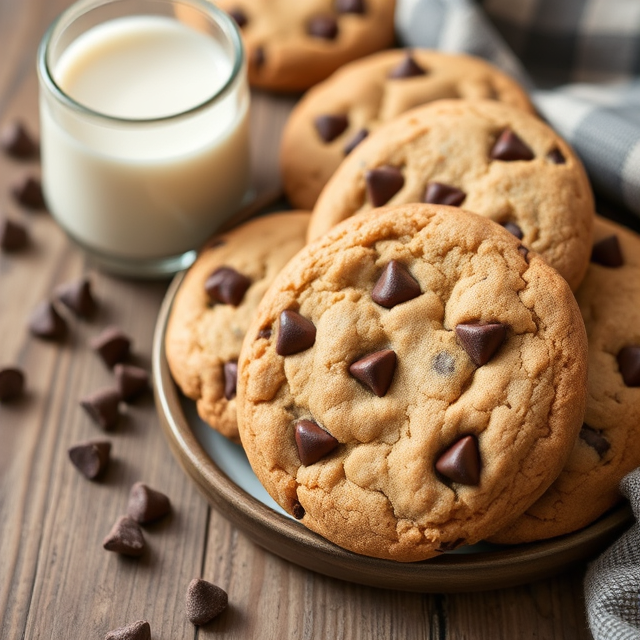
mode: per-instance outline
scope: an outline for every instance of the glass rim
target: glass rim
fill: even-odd
[[[107,4],[126,3],[131,0],[79,0],[61,13],[51,24],[45,33],[38,48],[37,57],[37,69],[40,80],[57,100],[75,111],[87,116],[115,123],[140,125],[166,122],[182,118],[206,109],[222,99],[232,88],[244,64],[244,50],[239,31],[234,21],[230,16],[207,0],[150,0],[154,2],[168,4],[181,4],[197,8],[209,18],[220,26],[233,45],[234,60],[230,75],[223,85],[209,98],[190,108],[164,116],[149,118],[129,118],[108,115],[87,107],[67,94],[54,79],[48,60],[49,48],[53,38],[58,32],[89,12]]]

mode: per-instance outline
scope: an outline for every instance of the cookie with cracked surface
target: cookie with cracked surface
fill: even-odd
[[[428,202],[455,205],[488,217],[504,225],[528,247],[543,256],[576,289],[587,269],[591,251],[594,210],[593,195],[583,166],[571,149],[552,129],[532,115],[508,105],[492,101],[458,101],[436,102],[410,111],[376,130],[354,150],[334,174],[323,191],[314,209],[309,229],[309,239],[314,240],[340,221],[352,215],[388,203]]]
[[[380,209],[370,215],[352,217],[303,250],[281,271],[261,302],[242,349],[239,362],[238,415],[241,438],[254,472],[277,502],[303,524],[341,546],[361,554],[404,561],[420,560],[488,536],[525,511],[560,473],[582,423],[586,390],[586,336],[577,305],[567,283],[535,253],[523,250],[518,240],[487,218],[451,207],[414,204]]]
[[[584,423],[565,468],[546,493],[517,520],[494,537],[495,541],[506,543],[518,543],[553,537],[575,531],[591,523],[622,499],[617,486],[623,477],[640,464],[640,236],[625,228],[602,218],[596,218],[592,259],[585,278],[576,295],[586,326],[589,346],[588,375],[588,392]]]
[[[382,124],[417,106],[441,99],[494,99],[533,113],[533,108],[525,92],[514,80],[486,61],[469,56],[443,53],[426,49],[396,49],[375,54],[347,65],[307,93],[292,111],[283,133],[280,162],[285,190],[292,205],[309,210],[313,207],[322,189],[339,165],[368,135]]]
[[[175,297],[168,323],[165,339],[166,356],[173,378],[186,396],[195,400],[200,417],[213,428],[234,441],[239,441],[236,416],[236,373],[241,344],[259,301],[276,274],[303,245],[309,217],[308,212],[285,212],[256,218],[218,237],[211,247],[204,250],[186,275]]]

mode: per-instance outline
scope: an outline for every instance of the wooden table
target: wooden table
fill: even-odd
[[[112,383],[112,376],[88,347],[88,340],[108,324],[117,324],[133,336],[136,360],[148,368],[155,319],[167,284],[119,280],[96,271],[47,214],[22,211],[9,197],[9,184],[22,173],[38,171],[37,164],[12,161],[0,156],[0,209],[27,223],[33,240],[28,252],[0,255],[0,366],[17,365],[26,371],[29,392],[21,402],[0,405],[0,639],[102,639],[107,631],[139,619],[149,620],[154,640],[198,637],[246,640],[404,639],[470,640],[590,638],[585,621],[581,570],[523,587],[475,594],[423,595],[363,587],[314,574],[261,550],[208,505],[175,462],[163,437],[151,397],[132,406],[112,438],[114,457],[104,480],[89,483],[68,463],[67,448],[75,443],[102,435],[78,405],[79,397]],[[35,131],[38,127],[35,53],[44,30],[70,0],[0,0],[0,125],[20,116]],[[101,542],[118,515],[125,512],[129,488],[138,479],[169,494],[175,509],[171,518],[144,530],[151,552],[140,560],[125,559],[102,549]],[[72,320],[69,338],[60,346],[30,337],[25,322],[34,305],[51,295],[54,286],[89,273],[101,305],[98,316],[91,322]],[[260,191],[277,186],[278,137],[294,99],[255,94],[252,115],[255,187]],[[197,630],[185,619],[184,600],[187,585],[193,577],[203,577],[223,587],[229,594],[230,609],[209,625]]]

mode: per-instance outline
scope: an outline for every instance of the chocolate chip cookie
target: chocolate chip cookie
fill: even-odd
[[[236,416],[236,380],[237,362],[242,341],[259,301],[276,274],[303,245],[309,217],[307,212],[284,212],[254,219],[217,238],[211,247],[203,251],[185,277],[176,295],[168,322],[165,341],[167,359],[173,377],[185,395],[196,401],[199,416],[216,430],[234,441],[239,441]]]
[[[283,133],[280,161],[285,191],[294,206],[305,209],[312,209],[321,190],[342,161],[357,145],[382,124],[417,106],[441,99],[494,99],[533,113],[533,108],[524,90],[511,78],[492,65],[478,58],[423,49],[396,49],[375,54],[349,64],[308,92],[293,110]]]
[[[623,477],[640,464],[640,237],[627,229],[601,218],[597,218],[591,263],[586,276],[576,295],[586,325],[589,348],[588,377],[588,393],[584,423],[565,468],[547,492],[516,521],[493,538],[498,542],[517,543],[553,537],[577,530],[592,522],[621,499],[618,486]]]
[[[350,216],[388,203],[427,202],[460,206],[501,223],[527,247],[542,255],[575,289],[581,281],[587,268],[591,250],[594,209],[592,192],[582,164],[566,143],[545,124],[533,116],[511,106],[493,101],[458,101],[438,101],[410,111],[381,127],[360,144],[341,165],[323,191],[314,210],[309,229],[309,239],[317,238],[338,222]]]
[[[366,216],[354,216],[302,250],[280,273],[262,300],[245,339],[239,361],[238,416],[241,439],[255,473],[277,502],[305,525],[339,545],[357,553],[402,561],[420,560],[488,536],[525,511],[558,476],[581,426],[586,392],[586,336],[577,305],[567,283],[535,253],[527,251],[513,235],[486,218],[451,207],[416,204],[381,209]]]

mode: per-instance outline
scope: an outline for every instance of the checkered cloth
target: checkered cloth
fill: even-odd
[[[536,107],[557,131],[570,142],[583,160],[596,190],[640,215],[640,0],[483,0],[477,3],[472,0],[398,0],[396,22],[400,39],[405,45],[427,47],[467,53],[485,58],[520,80],[531,92]]]

